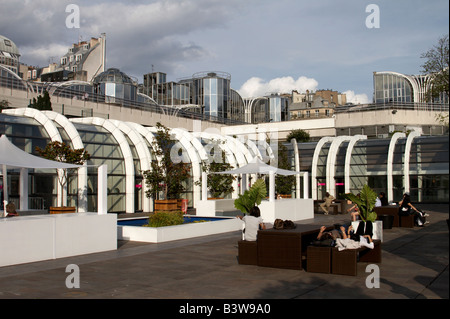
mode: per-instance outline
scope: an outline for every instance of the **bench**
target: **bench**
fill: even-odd
[[[248,241],[242,240],[238,242],[238,260],[239,264],[248,265],[257,265],[257,242],[255,241]]]
[[[414,217],[413,215],[407,216],[399,216],[398,213],[399,207],[397,206],[383,206],[379,207],[374,207],[374,211],[377,215],[379,220],[381,215],[389,215],[394,216],[394,218],[392,226],[395,227],[400,227],[413,228],[414,226]]]
[[[307,250],[307,266],[306,270],[310,272],[357,276],[357,262],[381,263],[381,240],[374,240],[374,249],[370,249],[366,247],[362,247],[358,249],[347,249],[339,251],[337,247],[309,246]]]
[[[296,229],[289,229],[279,230],[271,229],[263,230],[258,232],[257,257],[257,266],[300,270],[304,268],[304,264],[306,260],[307,248],[312,241],[316,240],[320,227],[316,225],[296,225]],[[328,231],[334,229],[331,225],[327,230]]]

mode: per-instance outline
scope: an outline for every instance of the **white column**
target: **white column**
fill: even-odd
[[[207,176],[208,176],[206,172],[202,171],[202,196],[201,200],[204,201],[208,200],[207,199]]]
[[[20,171],[20,198],[20,210],[28,210],[28,169],[26,168],[21,168]]]
[[[271,202],[275,201],[275,173],[272,171],[270,171],[269,174],[269,202]]]
[[[294,151],[295,171],[300,171],[299,155],[298,146],[295,138],[291,139],[291,141]],[[296,198],[300,198],[301,197],[300,182],[300,174],[297,174],[296,177]]]
[[[108,210],[107,203],[107,166],[108,165],[104,164],[98,167],[98,215],[107,214],[107,208]]]
[[[8,181],[7,174],[7,166],[5,165],[4,164],[2,168],[3,180],[3,196],[4,194],[3,209],[4,207],[3,217],[6,217],[6,206],[8,202],[8,191],[7,186],[8,188],[7,181]]]
[[[309,199],[309,174],[308,172],[304,172],[303,175],[303,198],[307,199],[308,197]]]

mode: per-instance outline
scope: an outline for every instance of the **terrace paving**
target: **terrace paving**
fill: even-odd
[[[369,274],[364,271],[368,263],[358,263],[358,276],[350,276],[310,273],[304,271],[269,268],[237,264],[237,243],[240,238],[240,232],[235,232],[158,244],[118,241],[118,250],[0,268],[0,299],[159,299],[215,299],[219,300],[242,299],[278,299],[449,299],[449,229],[446,221],[449,217],[448,204],[437,205],[418,205],[430,214],[430,224],[424,227],[384,229],[380,270],[380,288],[366,288],[366,279]],[[330,225],[350,221],[350,215],[328,215],[316,214],[314,220],[299,222],[320,225]],[[77,264],[80,270],[80,288],[69,289],[64,285],[69,274],[64,271],[69,264]]]

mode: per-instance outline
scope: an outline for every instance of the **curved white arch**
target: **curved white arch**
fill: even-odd
[[[112,123],[118,127],[122,132],[122,133],[126,134],[131,141],[134,145],[137,153],[139,157],[140,165],[142,171],[150,170],[151,166],[150,167],[151,159],[151,155],[148,148],[146,143],[141,135],[130,125],[128,123],[117,120],[108,120]],[[143,212],[151,212],[151,203],[147,199],[145,195],[148,188],[144,182],[142,188],[142,192]]]
[[[407,137],[405,133],[403,133],[397,132],[392,135],[391,140],[389,145],[387,161],[387,197],[388,201],[392,201],[394,200],[393,195],[393,166],[394,152],[396,144],[398,139]]]
[[[14,109],[7,109],[2,111],[2,113],[18,116],[21,116],[31,118],[35,120],[42,126],[49,136],[50,140],[53,142],[58,142],[63,143],[62,138],[56,126],[50,118],[44,113],[36,109],[32,108],[18,108]],[[61,198],[64,206],[68,205],[67,204],[67,183],[61,192],[60,187],[57,187],[57,203],[61,203]],[[58,169],[58,178],[61,178],[63,171]]]
[[[354,146],[358,141],[367,139],[367,135],[356,135],[351,137],[350,137],[346,152],[345,160],[344,177],[344,181],[345,193],[350,193],[350,167],[352,155],[353,150]]]
[[[334,138],[330,146],[327,158],[326,171],[326,188],[327,192],[331,194],[332,196],[337,197],[335,193],[335,168],[337,153],[340,146],[343,142],[348,140],[351,138],[348,136],[339,136]]]
[[[51,111],[42,111],[46,116],[59,125],[64,129],[71,140],[74,149],[83,149],[84,145],[78,132],[73,123],[68,120],[65,116],[59,113]],[[78,212],[87,212],[88,208],[87,203],[87,195],[88,177],[87,167],[82,168],[78,169]]]
[[[199,180],[202,174],[202,170],[201,166],[202,162],[201,158],[193,142],[195,140],[191,134],[187,131],[182,129],[177,128],[173,128],[171,131],[175,137],[181,144],[186,150],[190,159],[192,167],[192,173],[193,181]],[[200,186],[193,184],[193,207],[196,207],[196,203],[200,200],[201,188]]]
[[[228,161],[229,164],[234,167],[239,167],[237,159],[227,144],[228,143],[218,143],[217,145],[221,150],[225,152],[225,156]],[[207,132],[192,132],[193,136],[198,138],[202,138],[212,140],[226,141],[223,136],[220,135]],[[232,199],[238,196],[238,182],[236,179],[233,183],[233,185],[234,191],[232,195]],[[243,163],[242,158],[243,158],[242,154],[236,154],[240,159],[240,163],[242,164]],[[210,163],[209,156],[207,162]]]
[[[322,148],[324,144],[328,143],[333,141],[334,137],[322,137],[316,145],[315,150],[313,156],[311,167],[311,175],[312,199],[317,200],[317,167],[319,155]]]
[[[134,183],[135,179],[135,173],[132,153],[127,140],[121,130],[115,125],[110,121],[106,119],[94,117],[88,118],[74,118],[70,120],[73,122],[85,124],[97,125],[102,127],[113,135],[120,147],[124,160],[126,180],[125,192],[126,194],[125,207],[126,213],[135,213],[135,203],[134,201],[135,187]]]
[[[414,98],[414,102],[424,102],[425,100],[426,94],[429,89],[431,85],[431,80],[430,82],[431,77],[428,75],[414,76],[402,74],[397,72],[387,71],[381,72],[376,72],[377,75],[381,74],[382,75],[384,74],[389,75],[393,75],[404,78],[406,80],[410,83],[413,89]]]
[[[409,179],[410,171],[410,156],[412,143],[414,139],[415,138],[421,136],[421,133],[418,131],[413,131],[408,134],[408,135],[405,147],[404,160],[404,184],[405,192],[410,192],[410,177]]]

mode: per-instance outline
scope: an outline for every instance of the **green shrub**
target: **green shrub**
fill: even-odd
[[[149,221],[148,225],[145,226],[150,227],[162,227],[167,226],[178,225],[183,224],[183,212],[179,211],[159,211],[149,217]]]

